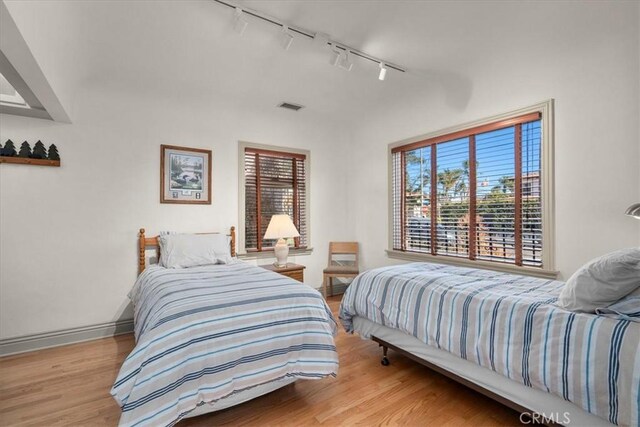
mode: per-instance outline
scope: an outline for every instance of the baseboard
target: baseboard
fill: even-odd
[[[72,328],[50,332],[3,339],[0,339],[0,357],[26,352],[59,346],[113,336],[133,332],[133,319],[126,319],[113,322],[110,322],[76,328]]]
[[[0,357],[5,356],[75,343],[114,336],[133,332],[133,319],[127,319],[114,322],[110,322],[82,327],[74,328],[10,338],[0,339]],[[334,283],[334,295],[338,295],[344,293],[348,284],[338,283]],[[322,293],[321,285],[318,289]]]

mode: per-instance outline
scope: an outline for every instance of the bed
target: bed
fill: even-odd
[[[155,265],[147,266],[144,251],[150,247],[159,250],[157,237],[147,238],[141,229],[139,261],[140,274],[130,294],[134,307],[134,323],[136,346],[124,362],[111,392],[122,409],[121,426],[172,425],[184,418],[222,409],[241,403],[290,384],[299,379],[319,379],[337,375],[338,359],[333,338],[336,332],[336,324],[330,311],[319,292],[285,276],[236,260],[228,264],[172,269]],[[231,246],[235,242],[232,229]]]
[[[640,421],[640,323],[587,314],[569,312],[554,305],[563,286],[563,282],[482,270],[429,263],[411,263],[371,270],[358,276],[345,292],[340,309],[340,318],[346,330],[373,340],[383,347],[383,364],[388,364],[387,349],[393,349],[507,405],[540,421],[543,415],[546,424],[599,425],[638,425]]]

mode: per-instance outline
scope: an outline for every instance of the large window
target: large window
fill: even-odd
[[[391,146],[391,240],[393,252],[411,253],[445,257],[449,260],[460,259],[542,269],[552,269],[549,254],[544,253],[549,250],[549,232],[545,232],[545,191],[552,187],[543,185],[543,179],[551,179],[551,172],[542,167],[549,148],[544,148],[545,135],[542,111],[531,111],[435,136],[405,144]]]
[[[299,238],[291,239],[290,246],[297,248],[306,248],[308,243],[307,190],[308,186],[307,167],[308,153],[281,151],[277,149],[267,149],[243,146],[244,166],[244,249],[248,252],[258,252],[271,249],[275,246],[276,240],[263,238],[273,214],[289,214],[300,234]]]

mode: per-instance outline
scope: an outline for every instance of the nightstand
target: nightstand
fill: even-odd
[[[280,274],[291,278],[298,281],[303,282],[304,280],[304,270],[306,267],[298,264],[288,263],[286,267],[276,267],[274,264],[262,265],[260,267]]]

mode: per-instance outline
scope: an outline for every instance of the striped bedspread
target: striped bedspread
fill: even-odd
[[[399,266],[385,267],[366,272],[357,277],[345,293],[340,310],[340,317],[346,330],[352,332],[351,318],[358,316],[403,331],[427,344],[450,352],[528,386],[552,393],[614,424],[638,426],[640,419],[640,323],[566,311],[554,305],[564,282],[480,270],[427,263],[413,263]]]
[[[150,425],[157,426],[174,424],[199,405],[217,400],[259,385],[286,378],[316,379],[337,375],[338,360],[333,338],[336,332],[336,323],[319,292],[289,278],[243,262],[233,264],[183,269],[167,269],[156,266],[149,267],[139,277],[131,293],[134,305],[136,346],[124,362],[111,392],[123,410],[119,425],[134,426]]]

